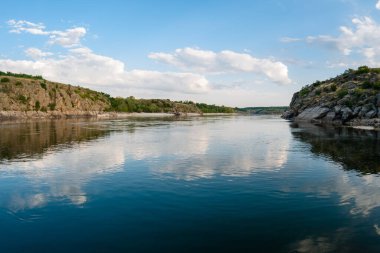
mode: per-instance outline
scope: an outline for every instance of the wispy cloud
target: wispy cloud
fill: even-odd
[[[30,33],[36,35],[48,35],[48,32],[44,31],[46,27],[41,23],[33,23],[28,21],[22,20],[18,20],[18,21],[11,19],[13,20],[9,20],[7,23],[11,28],[10,32],[19,34],[23,32]]]
[[[301,41],[303,40],[299,38],[286,37],[282,37],[280,40],[281,42],[285,43],[289,43]]]
[[[48,43],[53,44],[57,44],[66,47],[72,47],[80,45],[80,39],[86,35],[86,29],[83,27],[78,27],[67,29],[63,31],[56,30],[50,31],[46,30],[46,26],[41,23],[35,23],[23,20],[14,20],[12,19],[7,22],[11,29],[10,32],[19,34],[22,33],[29,33],[35,35],[44,35],[49,37]]]
[[[44,52],[41,50],[37,48],[29,48],[25,50],[25,54],[29,57],[33,59],[37,59],[46,57],[51,56],[54,54],[50,52]]]

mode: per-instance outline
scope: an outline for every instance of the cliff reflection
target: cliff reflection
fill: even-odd
[[[296,123],[291,125],[292,129],[292,133],[295,138],[311,145],[311,151],[316,154],[326,156],[337,162],[341,163],[344,169],[357,171],[364,174],[375,174],[380,172],[380,132],[349,128],[341,128],[325,127],[309,124],[302,124]]]
[[[56,147],[62,144],[70,145],[70,144],[93,140],[107,135],[107,131],[96,128],[88,128],[78,123],[81,121],[69,120],[54,120],[50,121],[42,121],[18,123],[9,122],[0,124],[0,162],[4,160],[10,160],[24,158],[37,158],[39,157],[50,148]]]

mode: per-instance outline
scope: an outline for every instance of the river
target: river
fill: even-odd
[[[89,120],[66,120],[23,122],[5,122],[0,124],[0,252],[174,252],[380,252],[380,132],[346,128],[332,128],[291,123],[274,116],[221,116],[217,117],[161,118],[93,121]]]

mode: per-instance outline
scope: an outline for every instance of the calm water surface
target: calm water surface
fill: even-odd
[[[106,121],[56,121],[0,124],[0,252],[251,252],[380,252],[380,133],[362,130],[325,128],[309,125],[297,125],[272,117],[236,117],[194,118],[177,120],[151,119],[147,120],[137,119]]]

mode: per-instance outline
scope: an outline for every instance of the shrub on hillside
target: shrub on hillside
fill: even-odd
[[[358,98],[359,98],[364,94],[364,90],[360,88],[355,88],[353,91],[353,95]]]
[[[373,84],[373,88],[376,90],[380,90],[380,82],[376,82]]]
[[[348,94],[348,90],[343,88],[343,89],[338,90],[337,95],[339,99],[340,99],[347,95]]]
[[[48,106],[51,111],[54,111],[56,106],[56,104],[54,103],[49,103]]]
[[[321,85],[321,82],[319,80],[315,81],[312,85],[313,87],[317,87]]]
[[[361,74],[369,73],[370,72],[370,68],[367,66],[362,66],[358,67],[358,68],[356,72],[356,74],[360,75]]]
[[[40,82],[41,89],[42,88],[45,90],[47,90],[47,86],[45,82]]]
[[[18,98],[18,100],[25,104],[26,104],[27,100],[27,98],[23,95],[19,95]]]
[[[303,86],[299,93],[301,97],[303,97],[309,94],[310,92],[310,88],[307,86],[304,87]]]
[[[40,102],[37,100],[35,103],[35,109],[37,112],[40,108]]]
[[[380,82],[375,82],[375,83],[367,81],[366,81],[362,83],[361,86],[364,89],[371,89],[380,90]]]

